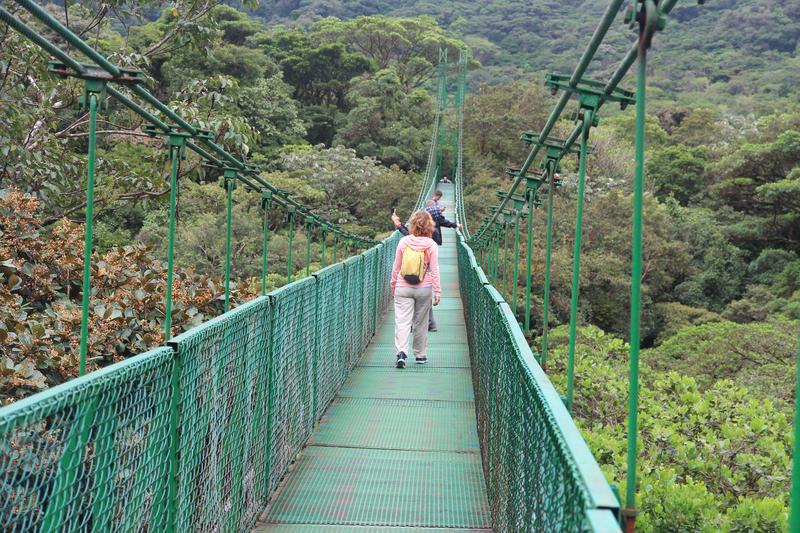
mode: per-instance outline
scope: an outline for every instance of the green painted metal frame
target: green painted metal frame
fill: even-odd
[[[610,532],[619,531],[616,515],[619,503],[557,392],[532,353],[514,314],[499,292],[491,285],[463,236],[458,236],[458,257],[460,288],[464,303],[468,340],[472,353],[493,353],[495,357],[483,359],[483,364],[472,366],[481,452],[489,495],[493,531],[579,531]],[[543,477],[545,471],[525,463],[550,446],[559,447],[560,452],[547,455],[554,461],[563,461],[570,466],[557,469],[565,475],[557,480]],[[516,411],[535,405],[535,415]],[[559,506],[559,513],[547,513],[548,505]],[[523,391],[531,395],[532,404],[521,398]]]
[[[582,120],[583,128],[580,145],[575,235],[573,249],[573,265],[571,291],[567,377],[567,388],[566,401],[567,407],[571,412],[573,401],[573,390],[578,311],[579,293],[580,260],[583,223],[583,213],[585,190],[585,183],[587,148],[590,127],[593,123],[593,109],[586,109]]]

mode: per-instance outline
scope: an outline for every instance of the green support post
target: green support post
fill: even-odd
[[[796,352],[796,376],[794,428],[794,437],[792,461],[792,476],[790,498],[789,523],[789,532],[794,533],[800,530],[800,344],[798,344]]]
[[[451,181],[455,180],[456,171],[458,167],[458,133],[455,131],[451,131],[451,149],[452,153],[451,162]],[[458,94],[459,86],[456,97],[457,103],[459,98]]]
[[[165,531],[172,533],[176,531],[178,504],[178,481],[180,461],[180,440],[179,429],[182,425],[180,404],[182,390],[180,381],[183,365],[183,358],[176,345],[172,345],[174,356],[171,374],[170,389],[171,393],[170,402],[169,428],[170,458],[168,468],[168,477],[166,523]]]
[[[326,226],[322,226],[320,231],[321,239],[321,268],[325,268],[326,264],[326,260],[325,256],[326,250],[327,228]]]
[[[293,246],[294,224],[294,220],[296,212],[296,208],[290,205],[287,209],[287,217],[289,224],[289,240],[287,264],[287,282],[291,283],[293,274],[292,251]]]
[[[230,288],[231,266],[232,217],[232,195],[236,185],[236,170],[231,168],[226,168],[224,172],[222,184],[226,191],[226,234],[225,251],[226,255],[225,260],[225,278],[224,280],[225,288],[224,312],[228,312],[230,308]]]
[[[339,234],[334,232],[333,256],[333,264],[337,263],[338,242]]]
[[[81,100],[81,108],[89,110],[89,127],[87,163],[87,197],[85,215],[84,258],[82,286],[81,327],[79,350],[79,375],[86,374],[86,361],[88,353],[88,335],[89,307],[91,292],[91,257],[93,242],[93,218],[96,158],[97,118],[98,108],[105,103],[108,90],[108,82],[115,82],[132,88],[144,81],[144,76],[141,72],[113,67],[114,73],[110,74],[94,65],[82,64],[78,63],[42,36],[5,10],[0,8],[3,20],[29,39],[56,57],[66,62],[60,63],[55,61],[48,63],[48,71],[62,78],[79,78],[84,80],[84,90]],[[68,32],[70,36],[75,37],[69,30],[47,14],[36,4],[29,2],[23,7],[33,11],[36,17],[42,16],[54,23],[57,32]]]
[[[493,268],[494,246],[494,237],[493,230],[490,230],[488,237],[487,235],[486,250],[487,276],[490,282],[493,282]]]
[[[647,50],[658,25],[660,17],[657,6],[653,0],[638,0],[639,11],[636,20],[639,24],[636,102],[635,145],[635,168],[632,225],[632,263],[631,286],[630,343],[629,397],[626,485],[626,499],[623,511],[626,533],[635,532],[636,513],[638,406],[640,333],[642,247],[645,138],[646,100]]]
[[[526,201],[528,206],[527,221],[527,235],[526,278],[525,303],[525,309],[524,332],[527,338],[531,338],[531,313],[532,257],[533,252],[532,247],[533,225],[534,205],[535,196],[537,191],[531,188],[529,180],[526,192]]]
[[[262,296],[266,295],[267,261],[268,242],[269,230],[269,212],[272,202],[272,192],[268,190],[264,190],[262,193],[262,200],[261,204],[263,212],[263,232],[262,255],[262,270],[261,293]]]
[[[174,268],[174,249],[177,207],[177,194],[179,167],[180,161],[184,156],[184,151],[187,135],[177,133],[168,135],[168,148],[171,165],[170,182],[169,219],[167,261],[167,279],[165,303],[165,341],[171,338],[171,321]]]
[[[542,343],[540,358],[540,364],[543,369],[546,369],[548,352],[549,321],[550,289],[551,257],[552,255],[552,229],[554,201],[554,190],[556,185],[555,176],[558,166],[558,159],[552,158],[548,158],[547,163],[547,175],[549,179],[546,236],[545,261],[544,298],[543,308]]]
[[[170,190],[167,262],[167,279],[165,301],[165,342],[171,338],[171,322],[174,269],[174,249],[177,209],[177,192],[180,161],[185,158],[185,148],[187,144],[187,140],[195,134],[179,131],[177,127],[169,127],[168,131],[145,125],[141,129],[150,136],[162,135],[166,138],[171,170],[170,175]],[[197,136],[208,138],[210,133],[199,130],[194,130]]]
[[[578,183],[576,217],[576,223],[574,243],[570,317],[567,377],[567,387],[566,404],[568,410],[572,411],[575,356],[577,326],[577,316],[579,297],[579,282],[583,211],[585,190],[585,179],[587,150],[589,131],[594,119],[594,107],[583,109],[582,129],[579,159]]]
[[[373,274],[373,283],[372,316],[373,314],[372,327],[370,333],[370,337],[375,335],[377,328],[379,289],[378,277],[379,275],[379,261],[374,261]],[[379,251],[377,255],[380,257],[383,244],[380,244],[378,249]]]
[[[514,216],[514,231],[515,235],[514,240],[514,262],[513,269],[512,292],[512,310],[515,316],[517,315],[517,302],[518,286],[519,264],[519,228],[521,213],[519,210],[515,209]]]
[[[487,266],[487,275],[489,280],[493,282],[493,276],[494,268],[493,264],[494,254],[494,238],[493,231],[487,236],[486,250],[487,260],[486,258]]]
[[[97,112],[99,104],[99,95],[103,94],[105,89],[105,83],[95,80],[88,80],[86,84],[85,102],[88,106],[89,112],[89,137],[87,175],[87,199],[85,215],[84,261],[83,270],[81,326],[79,375],[84,375],[86,371],[86,362],[88,351],[88,332],[89,308],[91,289],[91,256],[93,240],[93,217],[95,178],[96,146],[96,130]]]
[[[497,286],[499,274],[500,241],[499,230],[499,225],[495,225],[492,241],[492,285]]]
[[[492,232],[491,241],[491,276],[490,280],[493,286],[497,285],[498,260],[499,254],[499,241],[498,226],[495,222]]]
[[[306,217],[306,232],[307,242],[306,265],[306,277],[310,276],[310,269],[311,247],[312,235],[313,231],[314,219],[311,217]]]
[[[503,262],[502,283],[503,293],[505,298],[508,299],[508,286],[507,288],[508,279],[508,220],[505,214],[504,216],[503,231]]]
[[[498,279],[499,265],[499,235],[498,228],[499,226],[495,225],[492,241],[492,251],[493,255],[492,260],[492,285],[497,286]]]

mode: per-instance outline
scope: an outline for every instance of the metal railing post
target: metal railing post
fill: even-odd
[[[653,0],[638,0],[639,9],[636,20],[639,24],[636,102],[635,141],[635,171],[633,192],[631,297],[630,336],[629,403],[626,484],[626,499],[623,511],[626,533],[635,532],[636,513],[638,410],[641,296],[643,208],[644,178],[646,102],[647,52],[658,24],[660,16],[658,8]]]
[[[84,375],[86,371],[86,362],[88,350],[88,334],[89,308],[91,289],[91,258],[93,239],[93,218],[96,153],[96,129],[97,111],[99,103],[97,95],[103,92],[105,84],[100,82],[87,81],[86,98],[89,110],[89,137],[87,173],[87,199],[85,217],[84,258],[82,288],[81,324],[80,347],[79,375]]]
[[[266,287],[267,269],[268,267],[267,260],[269,229],[269,211],[272,201],[272,191],[266,190],[262,192],[262,200],[261,204],[263,212],[263,219],[262,223],[263,229],[262,256],[262,269],[261,292],[262,296],[266,295]]]
[[[291,283],[293,275],[293,269],[292,254],[294,230],[295,207],[290,205],[287,209],[287,217],[289,224],[288,250],[287,265],[287,282]]]
[[[568,410],[572,411],[574,372],[577,326],[577,316],[579,297],[579,282],[583,211],[585,191],[585,183],[587,148],[589,132],[593,119],[593,109],[584,109],[583,126],[580,148],[576,216],[576,223],[573,254],[573,264],[571,294],[568,356],[567,373],[567,387],[566,402]]]
[[[542,326],[542,344],[540,358],[540,365],[546,370],[548,351],[549,323],[550,291],[550,283],[552,248],[553,216],[554,200],[555,176],[558,165],[557,159],[548,159],[548,170],[546,171],[549,178],[548,199],[546,234],[545,265],[544,294]]]
[[[226,191],[226,229],[225,252],[225,269],[224,288],[225,292],[224,311],[228,312],[230,308],[230,288],[231,266],[232,217],[232,195],[236,185],[236,169],[224,169],[224,175],[222,184]]]

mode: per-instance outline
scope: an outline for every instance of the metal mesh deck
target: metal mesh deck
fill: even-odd
[[[441,268],[443,295],[442,304],[434,309],[440,331],[429,334],[429,364],[416,366],[411,360],[405,370],[394,369],[394,317],[391,311],[383,317],[364,356],[342,387],[268,510],[266,520],[256,531],[264,533],[326,532],[335,533],[372,533],[446,531],[456,533],[489,531],[490,517],[477,434],[468,346],[461,301],[457,290],[458,278],[454,239],[451,231],[442,247]]]

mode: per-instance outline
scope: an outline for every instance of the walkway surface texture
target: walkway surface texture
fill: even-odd
[[[384,532],[466,532],[489,531],[490,518],[477,437],[469,354],[461,300],[459,296],[455,232],[446,228],[440,253],[443,299],[435,311],[439,331],[430,333],[428,365],[415,365],[411,355],[406,370],[394,369],[395,353],[393,345],[394,316],[391,311],[385,315],[359,364],[341,389],[266,512],[266,520],[255,529],[258,533],[343,532],[375,533]]]

